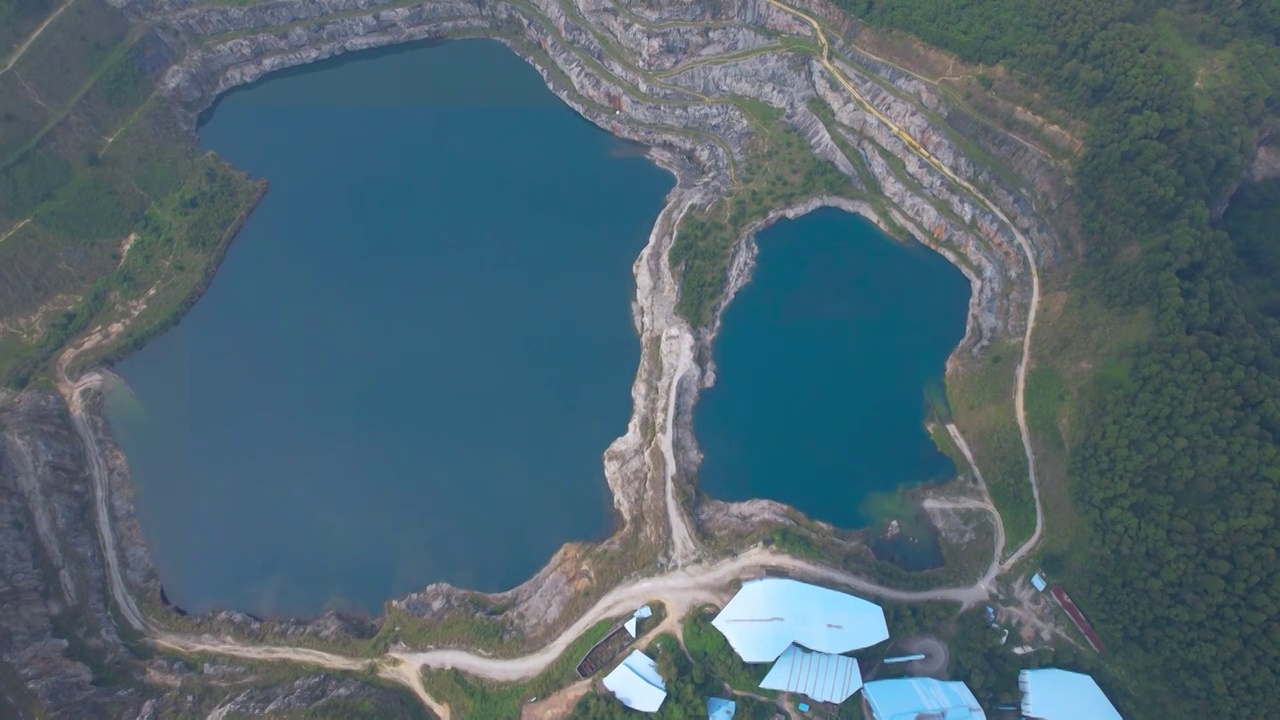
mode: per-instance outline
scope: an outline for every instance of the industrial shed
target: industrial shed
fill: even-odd
[[[1031,720],[1122,720],[1121,716],[1091,676],[1080,673],[1051,668],[1022,670],[1019,675],[1019,688],[1023,694],[1021,705],[1022,715]]]
[[[887,639],[889,635],[884,613],[878,605],[842,592],[784,578],[764,578],[747,582],[712,622],[744,661],[750,663],[763,663],[775,660],[794,643],[822,653],[839,654],[870,646]]]
[[[614,670],[603,679],[604,686],[614,693],[618,700],[628,707],[645,712],[654,712],[659,709],[667,695],[663,678],[658,674],[655,662],[641,651],[635,650]]]
[[[778,659],[761,683],[760,688],[799,693],[819,702],[842,703],[862,687],[862,676],[856,659],[844,656],[808,651],[792,644]]]

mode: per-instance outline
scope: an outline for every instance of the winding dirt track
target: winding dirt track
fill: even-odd
[[[733,580],[759,575],[767,570],[780,570],[883,599],[908,602],[955,601],[967,607],[989,598],[992,581],[1035,547],[1042,534],[1042,514],[1033,453],[1024,411],[1025,379],[1040,296],[1039,280],[1031,245],[996,206],[939,162],[912,137],[864,100],[830,60],[830,48],[820,24],[812,17],[775,0],[767,0],[777,8],[808,21],[822,45],[821,63],[857,101],[896,133],[904,143],[960,187],[968,192],[1011,229],[1032,270],[1032,294],[1016,383],[1015,404],[1036,505],[1036,527],[1034,535],[1005,562],[1000,563],[1005,537],[1002,520],[988,499],[955,501],[934,500],[935,506],[981,508],[993,514],[997,530],[996,552],[986,574],[972,586],[909,592],[890,588],[857,576],[786,555],[758,548],[718,562],[687,564],[699,551],[677,502],[674,490],[674,454],[670,439],[675,407],[674,386],[667,402],[667,435],[661,447],[668,465],[666,499],[676,568],[665,574],[639,579],[613,589],[540,651],[521,657],[505,659],[486,657],[462,650],[437,650],[422,652],[392,652],[378,659],[354,658],[312,649],[250,644],[224,639],[178,635],[154,626],[137,607],[124,581],[110,515],[107,467],[84,405],[84,392],[101,387],[106,377],[93,371],[72,383],[65,372],[75,356],[108,339],[119,328],[99,329],[63,353],[58,362],[58,388],[66,400],[89,461],[98,528],[107,564],[111,594],[125,620],[159,646],[183,652],[206,652],[263,661],[292,661],[336,670],[361,671],[373,664],[381,676],[406,686],[431,710],[447,720],[450,710],[429,696],[420,680],[422,668],[456,668],[493,681],[518,681],[530,678],[549,666],[575,639],[598,621],[626,614],[639,604],[660,600],[673,618],[699,604],[717,601]],[[692,349],[681,346],[676,356],[675,383],[690,369]],[[952,424],[947,429],[981,481],[967,443]],[[682,200],[674,197],[659,219],[670,216]]]
[[[668,342],[679,342],[673,375],[670,386],[664,424],[658,431],[664,465],[665,485],[664,489],[672,552],[670,563],[673,567],[681,567],[696,556],[698,547],[676,494],[676,464],[674,442],[679,383],[692,368],[694,353],[692,336],[687,332],[670,332],[670,327],[661,338],[663,346]],[[664,218],[671,216],[671,243],[674,244],[680,220],[693,204],[693,198],[678,194],[672,197],[668,205],[660,214],[644,255],[663,249]],[[666,273],[669,286],[676,286],[665,251],[660,263],[661,272]]]

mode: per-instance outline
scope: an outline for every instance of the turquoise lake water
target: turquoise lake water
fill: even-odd
[[[502,590],[529,578],[564,541],[600,539],[611,529],[611,508],[600,457],[626,427],[640,348],[629,313],[635,289],[630,270],[674,181],[629,145],[584,122],[550,93],[534,71],[497,42],[466,41],[363,56],[284,73],[224,97],[200,131],[200,144],[271,184],[266,198],[246,223],[209,290],[180,325],[117,367],[131,389],[112,393],[109,411],[133,472],[140,516],[169,598],[190,611],[224,606],[265,615],[314,613],[327,606],[380,611],[383,601],[439,580],[484,590]]]
[[[810,516],[844,527],[858,527],[872,520],[863,505],[869,494],[953,476],[955,467],[933,444],[924,427],[926,415],[925,387],[942,379],[946,359],[964,335],[970,286],[962,274],[939,255],[918,244],[895,243],[867,220],[835,209],[821,209],[795,220],[783,220],[761,233],[755,275],[729,305],[713,347],[718,383],[704,393],[694,411],[694,430],[705,457],[698,478],[709,495],[726,501],[763,497],[789,503]]]

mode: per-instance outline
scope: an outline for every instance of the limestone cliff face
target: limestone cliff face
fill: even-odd
[[[855,101],[813,57],[785,49],[780,37],[813,38],[809,25],[761,0],[431,0],[415,3],[386,0],[277,0],[244,6],[185,0],[110,0],[162,41],[175,61],[163,74],[158,93],[189,126],[226,91],[277,70],[353,51],[433,38],[494,37],[532,63],[559,98],[606,131],[650,145],[653,157],[677,176],[678,182],[637,266],[635,321],[643,340],[642,362],[632,393],[636,409],[626,434],[609,449],[604,462],[619,518],[619,534],[594,549],[566,548],[538,576],[508,593],[485,597],[440,584],[395,602],[396,609],[429,619],[488,608],[512,636],[533,643],[566,625],[570,608],[592,590],[619,579],[598,575],[591,557],[631,553],[651,569],[650,551],[670,562],[688,561],[698,550],[676,541],[690,511],[678,500],[700,457],[688,421],[699,390],[715,381],[708,351],[723,307],[750,276],[754,254],[752,235],[778,217],[830,203],[901,226],[955,262],[971,281],[970,323],[959,354],[981,353],[991,342],[1022,332],[1030,289],[1027,261],[1005,225],[907,147],[893,131]],[[85,607],[94,641],[131,673],[143,672],[113,632],[106,607],[84,466],[59,400],[49,395],[31,394],[0,401],[6,429],[0,452],[4,512],[18,513],[3,528],[4,591],[23,598],[22,626],[0,625],[2,648],[40,647],[42,673],[98,702],[83,665],[55,640],[57,607]],[[675,312],[679,285],[666,257],[681,217],[723,196],[745,163],[756,126],[737,101],[745,97],[771,106],[848,179],[850,190],[879,194],[884,210],[835,198],[816,198],[798,208],[783,209],[748,230],[735,249],[722,300],[709,327],[691,329]],[[956,175],[983,190],[1032,242],[1037,264],[1054,263],[1063,250],[1050,224],[1068,199],[1063,170],[1045,156],[950,105],[914,76],[834,39],[832,56],[865,100],[915,138]],[[127,467],[99,413],[90,413],[110,470],[112,530],[120,539],[128,581],[138,593],[155,595],[158,587],[132,514]],[[311,621],[266,622],[230,612],[189,620],[213,630],[281,637],[362,637],[377,631],[379,621],[357,621],[330,615]],[[846,19],[822,0],[804,6],[840,27]],[[1013,171],[1016,182],[965,150],[975,146]],[[64,693],[25,689],[52,704]],[[771,504],[760,512],[782,518],[787,512]],[[717,508],[717,515],[736,518],[739,508]],[[30,665],[22,657],[3,657],[13,667]]]

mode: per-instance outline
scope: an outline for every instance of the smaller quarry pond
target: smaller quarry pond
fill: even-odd
[[[496,41],[466,41],[370,55],[281,74],[225,97],[200,132],[201,144],[272,185],[236,240],[208,292],[178,326],[116,368],[129,385],[111,394],[109,412],[133,473],[140,517],[169,599],[191,611],[223,606],[264,615],[316,613],[329,604],[378,612],[386,600],[441,580],[480,590],[504,590],[529,578],[565,541],[598,539],[609,531],[611,504],[603,472],[602,453],[626,429],[640,348],[629,310],[635,291],[631,270],[674,180],[627,145],[582,120],[549,92],[536,72]]]
[[[869,522],[863,503],[870,494],[952,476],[955,467],[934,445],[923,425],[926,412],[925,387],[943,377],[946,359],[964,335],[969,291],[967,279],[944,258],[922,246],[897,244],[864,218],[833,209],[821,209],[795,220],[783,220],[761,233],[754,276],[729,305],[713,349],[718,379],[695,407],[694,430],[705,457],[699,475],[702,486],[711,496],[732,501],[763,497],[790,504],[814,518],[845,527],[857,527]]]

